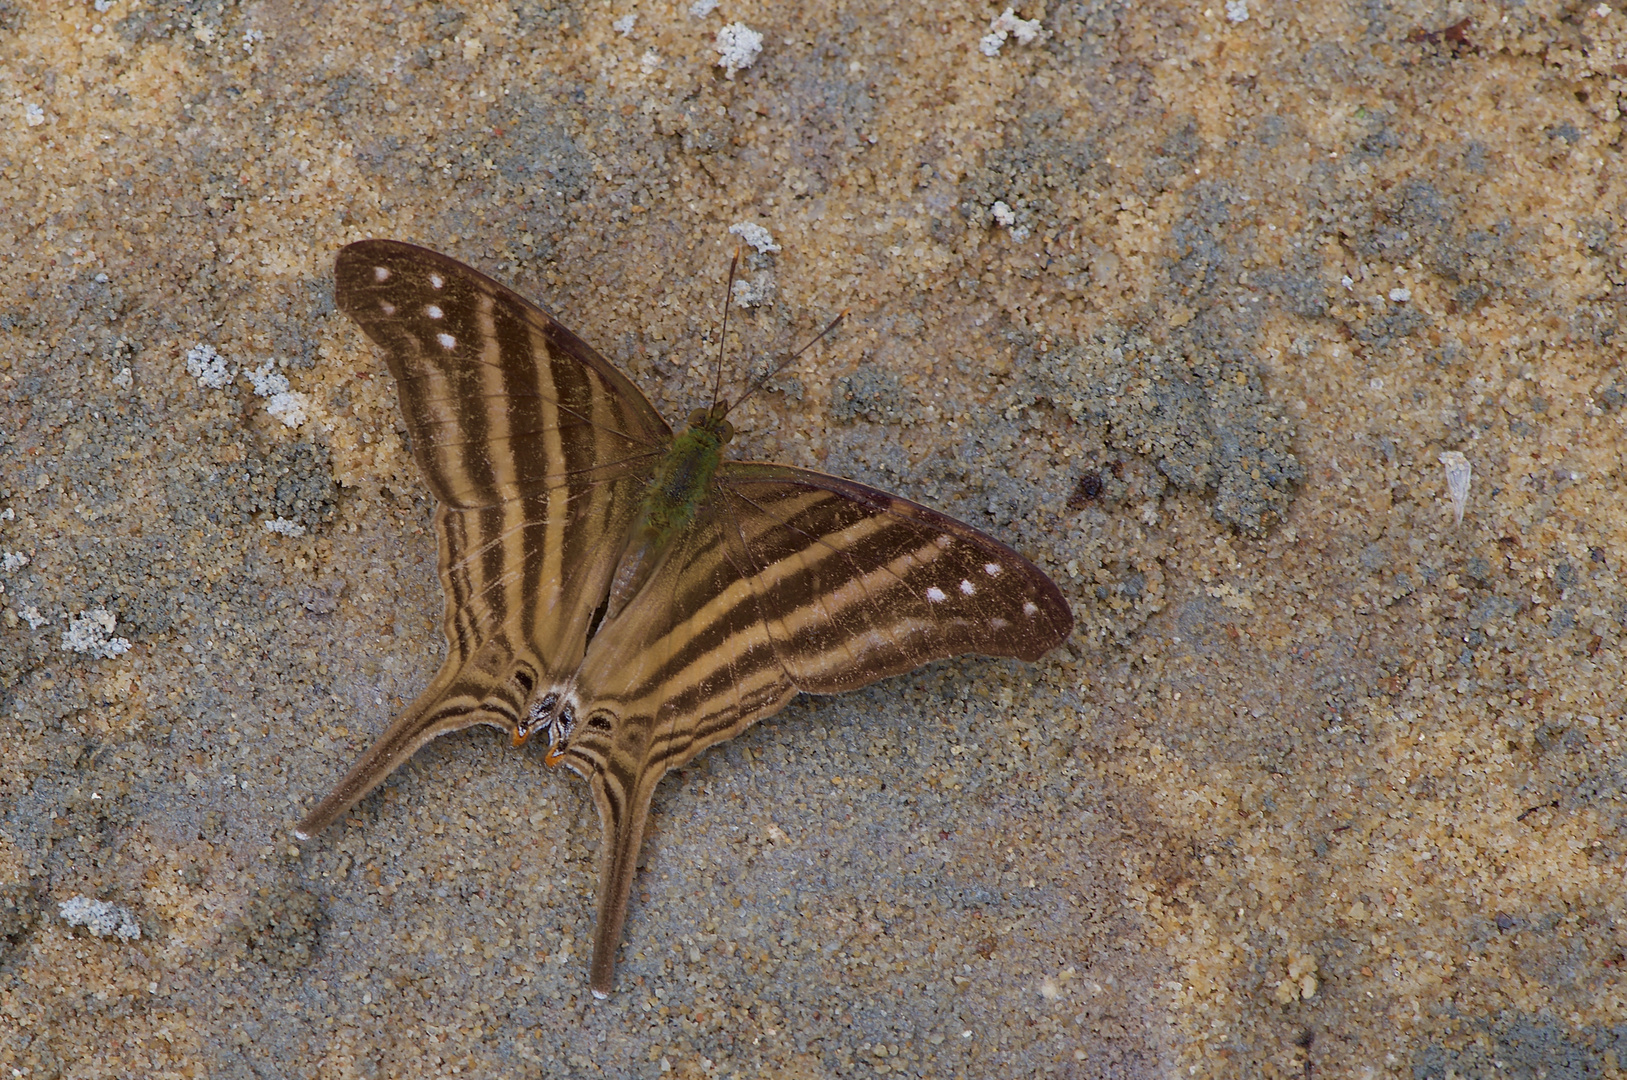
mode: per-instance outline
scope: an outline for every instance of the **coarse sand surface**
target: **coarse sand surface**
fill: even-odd
[[[354,4],[197,0],[0,0],[0,981],[0,1077],[532,1077],[1621,1077],[1625,1067],[1623,630],[1627,615],[1626,183],[1619,107],[1627,90],[1627,14],[1606,3],[1057,2],[1035,6],[497,1]],[[587,994],[599,827],[585,783],[481,727],[436,741],[327,832],[299,843],[291,827],[431,676],[445,650],[431,513],[380,354],[332,303],[334,254],[366,236],[441,249],[548,305],[678,421],[710,394],[729,256],[744,247],[722,378],[733,395],[845,308],[851,319],[735,413],[739,454],[842,473],[952,512],[1025,552],[1058,580],[1078,620],[1073,639],[1037,664],[960,657],[840,697],[806,698],[667,778],[657,795],[611,998]],[[1446,465],[1470,478],[1456,519]]]

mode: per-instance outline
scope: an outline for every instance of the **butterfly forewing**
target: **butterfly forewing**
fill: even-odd
[[[1033,659],[1059,644],[1071,630],[1071,612],[1055,585],[1025,558],[991,538],[934,510],[850,481],[785,466],[724,463],[713,498],[696,522],[671,549],[648,586],[591,641],[577,680],[582,700],[612,719],[616,729],[651,729],[613,751],[609,737],[576,739],[572,753],[600,755],[582,771],[606,768],[611,757],[641,756],[640,769],[666,770],[779,708],[794,691],[829,693],[852,689],[936,659],[968,652]]]
[[[461,264],[425,249],[390,241],[367,241],[344,248],[336,263],[336,302],[383,348],[398,389],[414,453],[435,496],[446,506],[485,506],[566,482],[590,483],[631,471],[647,474],[670,437],[670,429],[630,382],[551,316],[503,286]]]
[[[738,511],[730,516],[736,558],[750,568],[749,578],[781,663],[800,690],[825,693],[851,689],[936,659],[967,652],[1034,660],[1064,641],[1072,626],[1071,610],[1046,574],[1007,546],[944,514],[855,482],[786,466],[730,463],[719,476],[719,488]]]

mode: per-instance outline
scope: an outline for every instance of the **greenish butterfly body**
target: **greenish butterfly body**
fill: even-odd
[[[732,434],[723,404],[696,411],[676,436],[626,377],[546,312],[491,279],[443,255],[397,241],[369,240],[343,248],[335,265],[336,303],[382,348],[396,382],[415,457],[434,496],[448,655],[433,680],[295,830],[307,838],[338,818],[430,739],[480,723],[504,729],[518,746],[535,736],[547,740],[547,764],[565,764],[589,781],[604,831],[590,987],[598,997],[608,995],[651,795],[663,774],[783,707],[797,692],[836,693],[966,651],[1035,660],[1067,638],[1073,622],[1066,601],[1043,572],[1007,546],[941,513],[861,484],[790,466],[732,461],[723,452]]]

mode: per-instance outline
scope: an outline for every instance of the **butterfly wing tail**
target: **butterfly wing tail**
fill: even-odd
[[[308,839],[324,829],[364,797],[424,745],[438,736],[479,724],[485,724],[511,730],[513,723],[490,709],[470,701],[469,695],[446,683],[456,681],[439,679],[398,716],[325,797],[294,829],[299,839]]]
[[[590,970],[590,988],[596,998],[607,999],[612,986],[617,952],[627,911],[650,802],[657,778],[641,777],[625,789],[608,780],[604,771],[593,776],[592,786],[602,825],[599,894],[593,953]]]

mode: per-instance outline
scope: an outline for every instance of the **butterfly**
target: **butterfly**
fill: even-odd
[[[728,460],[723,453],[734,432],[722,402],[694,411],[676,435],[627,377],[543,309],[468,266],[430,250],[396,241],[367,240],[342,248],[335,261],[335,301],[382,350],[395,380],[412,450],[434,499],[448,655],[434,679],[295,829],[306,840],[339,817],[431,739],[481,723],[504,730],[515,746],[543,739],[548,766],[566,765],[589,782],[603,832],[590,988],[607,997],[652,795],[663,774],[777,711],[798,693],[836,694],[961,652],[1037,660],[1072,632],[1072,611],[1051,579],[1010,547],[942,513],[853,481],[785,465]]]

